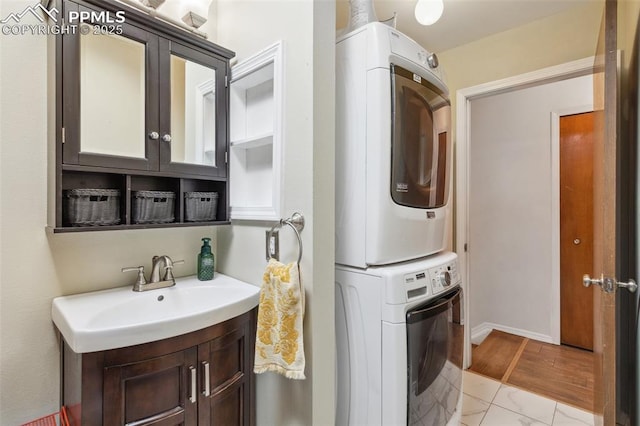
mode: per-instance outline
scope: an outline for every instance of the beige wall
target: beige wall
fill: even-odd
[[[233,50],[241,61],[279,40],[284,40],[284,124],[283,147],[284,217],[296,211],[303,213],[306,219],[306,226],[302,234],[304,254],[301,264],[302,281],[306,289],[307,300],[304,330],[306,350],[306,381],[294,381],[269,373],[257,377],[257,398],[258,424],[271,425],[300,424],[332,424],[334,420],[334,344],[333,309],[334,305],[333,250],[334,185],[333,181],[334,111],[333,105],[334,69],[334,6],[332,2],[305,0],[294,1],[278,0],[222,0],[218,2],[217,41]],[[250,281],[260,280],[266,263],[264,257],[265,233],[273,224],[264,222],[235,221],[231,228],[221,229],[219,233],[219,267],[222,272]],[[281,260],[292,261],[297,257],[297,244],[292,229],[286,228],[280,231]]]
[[[500,33],[439,53],[438,56],[447,76],[447,84],[450,90],[454,112],[456,101],[456,90],[505,78],[594,55],[603,11],[604,0],[589,0],[582,5],[569,11],[548,17],[520,27]]]

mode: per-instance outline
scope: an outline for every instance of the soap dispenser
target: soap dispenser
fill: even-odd
[[[203,244],[200,252],[197,259],[197,278],[202,281],[212,280],[214,276],[214,255],[212,254],[211,247],[209,243],[211,239],[206,237],[202,238]]]

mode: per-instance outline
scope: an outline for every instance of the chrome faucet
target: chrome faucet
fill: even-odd
[[[152,270],[150,278],[150,282],[147,282],[144,275],[144,266],[130,267],[122,268],[121,272],[137,271],[138,275],[137,279],[133,286],[133,290],[138,292],[162,288],[169,287],[175,285],[175,279],[172,272],[174,265],[184,263],[184,260],[172,261],[170,257],[166,255],[154,256],[152,259]],[[164,275],[160,280],[161,268],[162,266],[164,269]]]

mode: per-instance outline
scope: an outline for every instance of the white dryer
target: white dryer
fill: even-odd
[[[389,26],[374,21],[337,39],[336,51],[336,263],[362,268],[372,265],[382,265],[420,258],[443,250],[449,218],[447,203],[449,199],[451,156],[449,95],[435,57],[406,36]]]
[[[422,425],[433,426],[458,425],[461,417],[463,338],[462,291],[456,253],[444,252],[417,261],[400,263],[392,266],[372,267],[365,270],[336,266],[336,324],[338,381],[336,426],[367,426]]]

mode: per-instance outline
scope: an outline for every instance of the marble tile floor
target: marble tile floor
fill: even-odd
[[[466,370],[463,377],[463,407],[461,424],[465,426],[517,426],[521,425],[532,426],[573,426],[594,425],[594,418],[592,413],[516,388]]]

